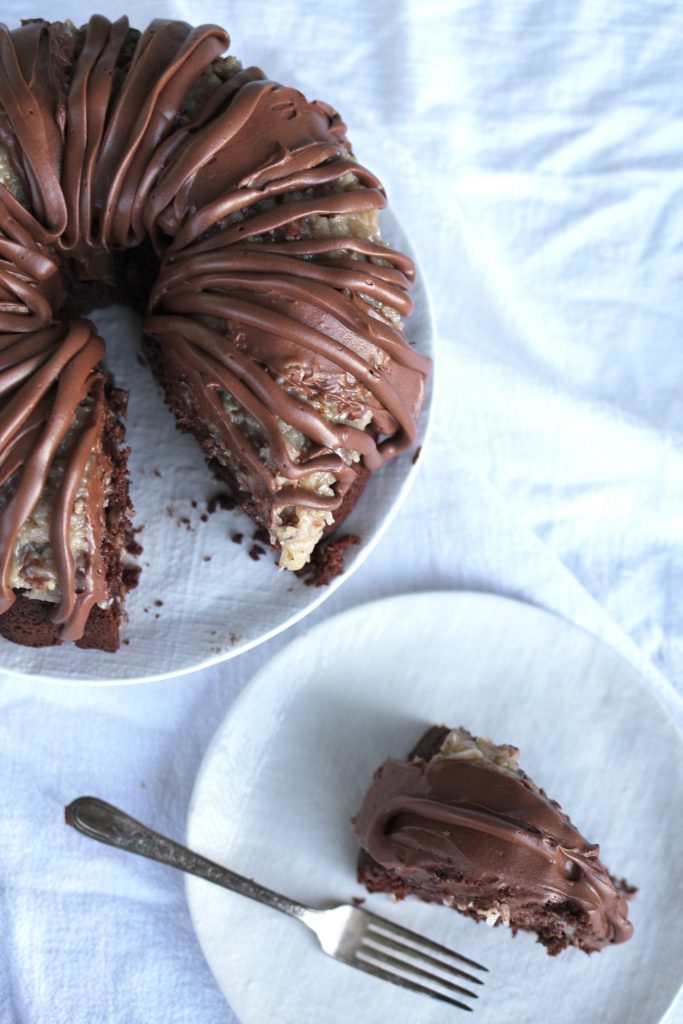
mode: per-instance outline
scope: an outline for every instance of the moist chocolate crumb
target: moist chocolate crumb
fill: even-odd
[[[296,575],[302,579],[307,586],[319,586],[328,585],[332,579],[344,572],[344,552],[352,545],[360,544],[361,538],[353,533],[339,538],[324,541],[315,548],[308,564],[300,570],[296,571]]]
[[[153,475],[159,478],[162,478],[162,474],[159,470],[155,468],[153,471]]]
[[[206,555],[204,556],[203,557],[203,561],[207,562],[211,561],[212,556],[210,555]]]
[[[250,558],[255,561],[259,560],[261,556],[265,554],[265,550],[261,546],[257,544],[253,544],[248,553]]]
[[[414,465],[418,460],[421,454],[421,450],[422,450],[421,446],[418,446],[415,451],[413,455],[411,460],[411,464]]]
[[[153,603],[157,607],[162,607],[164,603],[163,600],[159,599],[155,599]]]
[[[193,499],[191,502],[192,509],[193,508],[197,508],[198,506],[198,505],[197,501]]]
[[[130,639],[128,638],[124,638],[122,642],[124,645],[128,646],[130,643]]]
[[[123,571],[122,577],[124,586],[125,586],[126,590],[131,590],[136,588],[138,584],[141,571],[140,566],[126,566]]]
[[[229,635],[229,641],[231,645],[235,645],[237,643],[241,641],[242,637],[239,635],[232,632]]]
[[[242,532],[236,532],[231,535],[231,539],[233,543],[237,544],[241,544],[244,536]]]
[[[366,898],[354,896],[351,901],[354,906],[358,907],[362,905],[366,902]]]
[[[137,541],[131,537],[126,544],[125,549],[131,556],[137,557],[142,554],[143,550],[143,546]]]
[[[237,505],[237,501],[228,493],[223,491],[216,494],[210,498],[207,504],[207,512],[212,515],[218,507],[229,511],[234,509]]]
[[[257,542],[266,546],[270,546],[270,537],[268,531],[263,527],[259,527],[253,532],[252,539]]]

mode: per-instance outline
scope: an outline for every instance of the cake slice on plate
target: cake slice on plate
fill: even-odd
[[[627,898],[635,890],[611,877],[599,857],[599,847],[586,841],[557,803],[547,797],[517,765],[518,749],[473,736],[464,729],[433,726],[423,736],[405,762],[389,759],[379,767],[353,824],[362,848],[358,864],[358,878],[371,891],[386,891],[398,900],[412,893],[427,901],[441,902],[479,921],[535,932],[551,956],[572,945],[590,953],[631,938],[633,929],[627,917]]]

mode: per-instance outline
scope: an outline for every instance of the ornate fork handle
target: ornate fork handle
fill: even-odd
[[[97,798],[91,797],[80,797],[65,808],[65,821],[84,835],[106,844],[140,855],[202,878],[272,907],[301,920],[311,909],[269,889],[214,862],[178,843],[154,831],[117,808]]]

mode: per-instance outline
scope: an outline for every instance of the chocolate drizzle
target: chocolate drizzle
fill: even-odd
[[[633,930],[627,918],[627,906],[599,857],[599,847],[587,842],[557,805],[546,797],[522,772],[510,774],[485,761],[435,757],[428,761],[418,757],[406,763],[388,759],[378,770],[355,821],[355,831],[364,850],[383,869],[406,881],[409,891],[420,893],[423,885],[431,898],[441,898],[460,907],[505,904],[512,923],[528,921],[535,912],[571,909],[576,932],[570,939],[587,951],[629,939]]]
[[[83,586],[77,593],[75,565],[70,543],[71,515],[76,495],[85,474],[87,463],[101,436],[104,416],[103,378],[96,368],[104,352],[104,344],[88,320],[73,320],[68,326],[54,325],[34,333],[22,335],[7,334],[0,337],[0,381],[4,403],[0,419],[0,488],[19,473],[18,482],[0,518],[0,614],[8,610],[16,598],[9,581],[15,544],[21,528],[37,506],[57,458],[61,457],[61,478],[57,483],[51,513],[50,539],[61,583],[61,598],[52,619],[61,625],[63,639],[79,639],[92,605],[107,598],[104,573],[99,556],[99,538],[92,538],[91,555]],[[93,525],[102,522],[103,487],[95,484],[87,488],[88,521]],[[90,408],[83,425],[64,452],[62,447],[79,406],[88,398]]]
[[[161,259],[161,271],[150,298],[145,330],[156,339],[167,370],[185,382],[206,423],[236,456],[253,493],[277,504],[336,510],[352,488],[360,468],[373,469],[413,444],[429,361],[409,348],[396,321],[411,311],[412,262],[380,242],[369,218],[386,203],[380,182],[353,160],[342,121],[330,107],[270,81],[255,67],[229,74],[218,60],[230,41],[221,28],[155,19],[141,35],[123,17],[113,23],[95,14],[84,28],[34,19],[13,32],[0,25],[0,138],[14,177],[0,186],[0,343],[3,405],[0,456],[4,484],[20,482],[1,515],[2,614],[15,598],[8,582],[14,542],[37,502],[77,408],[87,399],[91,414],[75,427],[51,521],[51,542],[60,580],[61,602],[54,615],[66,639],[80,635],[91,604],[105,600],[94,534],[84,581],[76,586],[68,526],[72,503],[88,466],[88,513],[91,524],[102,518],[103,484],[96,448],[102,421],[102,379],[95,367],[104,349],[88,321],[58,322],[65,296],[56,262],[67,257],[83,279],[111,279],[112,254],[150,241]],[[305,436],[305,453],[294,458],[280,428],[284,422]],[[316,471],[334,475],[334,493],[320,493],[305,482]],[[236,425],[225,399],[237,403],[256,427],[250,432]],[[315,237],[322,222],[329,226],[328,237]]]
[[[409,348],[399,328],[376,309],[382,305],[408,316],[414,269],[409,259],[375,240],[357,238],[348,231],[325,238],[311,237],[312,218],[350,218],[383,208],[385,199],[377,178],[351,160],[342,122],[328,105],[307,103],[300,93],[265,80],[260,70],[251,68],[230,79],[213,98],[211,118],[197,117],[191,137],[173,153],[150,196],[146,217],[173,236],[151,295],[146,331],[162,340],[165,361],[176,375],[186,377],[193,392],[207,394],[205,416],[223,432],[230,447],[240,453],[245,488],[286,505],[338,510],[358,471],[345,453],[357,451],[370,471],[412,445],[429,361]],[[237,430],[215,393],[230,393],[259,425],[274,456],[275,468],[259,455],[259,445]],[[312,444],[305,456],[294,461],[283,442],[278,420],[295,426]],[[333,473],[336,482],[333,495],[322,495],[296,482],[318,470]],[[368,431],[349,422],[370,411],[373,427]],[[344,413],[338,424],[326,413],[325,400]],[[353,174],[353,187],[343,187]]]

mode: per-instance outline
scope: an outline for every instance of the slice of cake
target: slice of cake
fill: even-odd
[[[611,877],[599,857],[599,847],[586,841],[559,807],[517,766],[518,749],[473,736],[465,730],[434,726],[425,733],[405,762],[389,759],[380,766],[353,824],[362,847],[358,864],[358,878],[371,891],[389,892],[396,900],[412,893],[427,901],[441,902],[479,921],[535,932],[552,956],[571,944],[589,953],[631,938],[633,928],[627,918],[627,899],[635,890]]]

